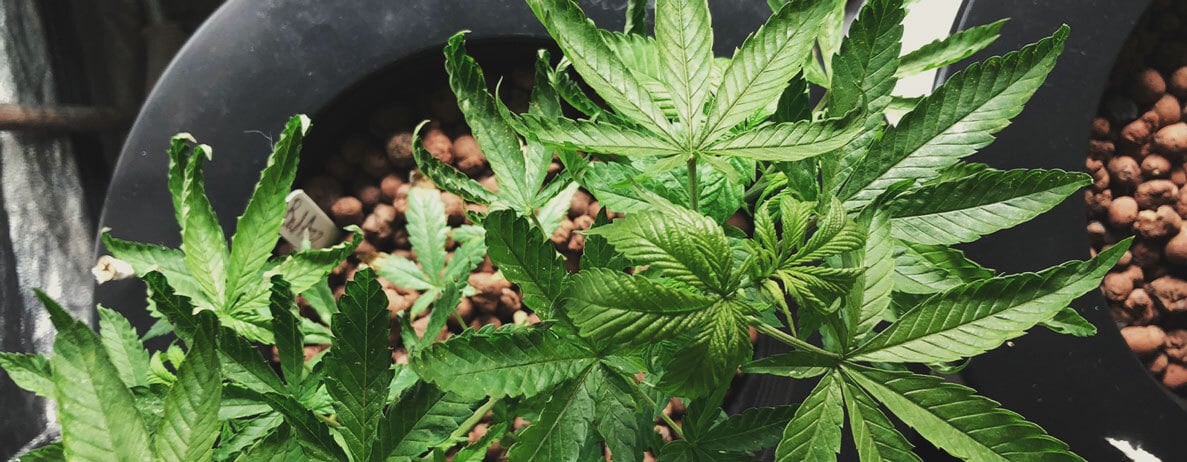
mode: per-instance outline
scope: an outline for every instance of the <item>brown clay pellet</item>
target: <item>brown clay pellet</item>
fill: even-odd
[[[1166,338],[1166,336],[1162,329],[1157,326],[1130,326],[1122,329],[1121,334],[1132,351],[1140,355],[1148,355],[1156,352],[1161,349]]]

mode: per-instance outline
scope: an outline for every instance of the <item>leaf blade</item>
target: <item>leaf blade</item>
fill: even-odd
[[[895,126],[887,129],[882,137],[871,146],[869,155],[857,165],[838,194],[851,210],[859,208],[899,181],[925,179],[992,142],[993,134],[1005,127],[1021,111],[1022,105],[1039,87],[1053,67],[1067,37],[1068,29],[1064,25],[1050,37],[1011,53],[974,64],[954,75],[931,95],[925,98]]]
[[[1066,444],[1048,435],[1038,426],[1024,420],[1017,414],[999,407],[998,403],[973,394],[973,390],[962,386],[945,382],[940,378],[903,372],[884,371],[846,363],[842,369],[847,379],[857,384],[910,426],[919,429],[927,428],[920,433],[935,445],[955,456],[968,460],[1018,460],[1040,457],[1044,460],[1084,460],[1069,452]],[[971,415],[985,416],[977,419],[961,418]]]
[[[576,376],[589,367],[596,359],[595,353],[563,336],[551,328],[536,327],[525,329],[512,327],[463,332],[444,342],[436,343],[418,353],[417,360],[411,363],[421,377],[443,389],[463,396],[477,398],[484,396],[533,396]]]
[[[894,221],[893,232],[896,238],[921,244],[950,245],[974,241],[982,236],[1026,222],[1060,204],[1070,195],[1091,182],[1091,178],[1080,172],[1071,173],[1058,170],[1038,170],[1018,169],[1008,171],[986,170],[967,178],[924,186],[904,194],[891,201],[888,207]]]
[[[137,386],[148,386],[147,379],[149,372],[149,354],[144,348],[133,326],[121,315],[100,305],[97,309],[100,316],[100,337],[106,351],[113,364],[120,373],[120,377],[129,388]]]
[[[296,115],[289,119],[279,139],[276,143],[243,214],[238,218],[227,263],[227,283],[229,292],[233,293],[252,284],[265,264],[277,242],[277,236],[283,223],[286,206],[285,199],[289,193],[296,176],[302,142],[310,126],[309,117],[302,115]]]
[[[853,436],[861,461],[881,461],[885,460],[904,461],[921,461],[919,457],[912,452],[912,446],[880,409],[877,403],[857,385],[846,379],[843,391]]]
[[[218,357],[214,314],[199,315],[199,324],[204,327],[198,330],[187,354],[177,374],[177,379],[162,402],[163,412],[160,427],[153,436],[153,447],[160,460],[173,462],[208,460],[212,456],[214,444],[219,435],[220,425],[218,414],[221,400],[222,382]]]
[[[1085,262],[1074,261],[1037,273],[1025,273],[964,284],[932,296],[902,315],[897,321],[851,353],[850,358],[861,361],[942,363],[976,355],[994,348],[1012,338],[1019,336],[1038,323],[1050,319],[1077,297],[1096,288],[1100,280],[1128,248],[1127,240]]]
[[[340,432],[355,460],[365,460],[369,458],[392,378],[390,345],[388,341],[390,314],[387,310],[388,300],[373,271],[368,268],[356,273],[339,302],[339,311],[335,315],[332,329],[334,345],[327,354],[325,363],[327,391],[334,400],[334,407],[342,425]]]
[[[571,0],[528,0],[529,6],[571,62],[573,67],[594,90],[614,109],[629,118],[658,128],[661,134],[667,135],[671,133],[670,123],[659,105],[647,91],[639,78],[625,65],[620,57],[608,46],[595,26]]]
[[[52,315],[63,321],[54,323],[59,330],[54,342],[54,356],[49,360],[53,371],[54,394],[62,427],[63,452],[68,460],[104,460],[114,456],[124,460],[146,460],[152,456],[150,435],[140,414],[136,410],[131,392],[127,389],[103,348],[100,339],[84,324],[76,320],[51,301],[45,305]]]
[[[675,336],[704,320],[703,311],[714,302],[714,298],[668,286],[647,278],[604,269],[589,269],[575,274],[566,296],[567,301],[565,314],[572,320],[582,336],[602,344],[630,348]]]
[[[489,213],[483,221],[483,226],[486,230],[485,239],[489,257],[507,279],[519,285],[523,295],[524,304],[528,306],[544,317],[548,316],[550,306],[560,296],[567,273],[564,267],[563,257],[555,250],[555,246],[536,228],[525,219],[508,210],[500,210]]]
[[[749,37],[735,53],[723,75],[703,130],[702,142],[712,140],[748,117],[758,109],[777,99],[788,81],[801,69],[815,41],[815,28],[804,25],[820,23],[828,13],[827,2],[813,2],[799,0],[786,3],[754,34]]]
[[[704,107],[709,91],[709,79],[713,57],[713,34],[707,0],[659,0],[656,6],[655,34],[660,53],[669,58],[660,61],[668,77],[664,81],[671,95],[678,115],[690,135],[696,133],[702,120]]]
[[[962,30],[940,39],[935,40],[902,56],[897,76],[906,76],[953,64],[968,57],[992,44],[999,36],[999,32],[1008,19],[1002,19],[992,23],[977,26]]]
[[[844,421],[842,392],[840,380],[836,373],[826,375],[797,409],[794,416],[785,428],[774,458],[779,462],[802,461],[834,461],[841,445],[841,428]]]

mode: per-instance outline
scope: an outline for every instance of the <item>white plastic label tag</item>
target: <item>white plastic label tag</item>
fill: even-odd
[[[286,198],[287,207],[280,233],[284,239],[299,249],[303,240],[308,240],[313,249],[328,247],[338,243],[339,231],[334,223],[302,189],[292,191]]]

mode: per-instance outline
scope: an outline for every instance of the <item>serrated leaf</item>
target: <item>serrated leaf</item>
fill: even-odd
[[[350,460],[329,432],[327,426],[310,411],[303,406],[292,397],[274,393],[263,394],[264,399],[278,412],[283,415],[287,426],[291,429],[292,437],[297,440],[307,458],[317,460],[333,460],[344,462]]]
[[[227,384],[224,388],[222,398],[220,403],[219,420],[230,420],[259,415],[268,413],[271,408],[262,400],[258,394],[239,386],[231,384]]]
[[[927,245],[897,241],[894,248],[895,269],[894,286],[895,291],[917,294],[928,294],[952,288],[960,284],[993,277],[995,273],[966,258],[962,251],[945,246]]]
[[[644,447],[644,440],[640,430],[646,430],[653,416],[644,414],[642,405],[633,397],[638,394],[637,385],[605,365],[601,365],[587,378],[587,386],[594,405],[593,413],[594,429],[616,460],[641,460]]]
[[[594,234],[587,234],[585,240],[585,247],[580,258],[580,264],[582,272],[594,268],[604,268],[614,270],[623,270],[630,264],[608,242],[604,237]],[[592,228],[596,228],[610,223],[606,210],[603,206],[596,216]]]
[[[816,230],[801,247],[782,264],[784,268],[795,265],[801,265],[845,252],[861,248],[864,244],[865,238],[861,229],[854,221],[848,218],[845,209],[840,202],[834,199],[818,221]],[[802,234],[804,228],[808,222],[804,214],[804,207],[800,206],[797,210],[785,207],[785,210],[794,210],[795,223],[791,223],[784,217],[785,228],[784,239],[788,239],[788,235]],[[784,204],[790,201],[784,200]]]
[[[992,142],[993,134],[1005,127],[1042,83],[1054,65],[1069,32],[1065,25],[1053,35],[1021,50],[974,64],[955,74],[932,94],[921,101],[915,110],[905,116],[898,125],[888,128],[882,137],[871,146],[869,155],[858,164],[839,193],[849,209],[856,209],[881,194],[891,185],[903,180],[924,180]]]
[[[713,34],[707,0],[659,0],[656,6],[655,34],[659,52],[668,59],[659,60],[666,77],[664,81],[680,119],[684,124],[686,132],[691,136],[696,133],[703,119],[704,106],[710,92],[709,81],[713,57]]]
[[[864,99],[870,119],[878,119],[875,124],[867,125],[867,130],[881,123],[881,111],[889,102],[890,94],[896,83],[895,70],[900,66],[898,56],[900,51],[905,13],[900,0],[879,0],[865,5],[850,27],[837,55],[831,60],[832,74],[829,96],[829,115],[840,116]]]
[[[528,0],[528,4],[570,61],[573,67],[609,106],[628,118],[658,128],[659,134],[666,135],[671,133],[670,123],[662,110],[642,83],[604,41],[599,30],[585,16],[578,6],[570,0]]]
[[[467,202],[488,205],[495,201],[495,195],[476,181],[435,157],[424,148],[421,136],[421,129],[430,122],[426,119],[414,129],[412,142],[413,150],[413,157],[419,171],[431,180],[437,187],[457,195]]]
[[[332,314],[337,311],[336,302],[335,298],[329,286],[327,279],[322,279],[311,287],[300,294],[317,314],[320,321],[328,326],[332,324]]]
[[[796,267],[778,271],[776,275],[783,284],[785,290],[800,306],[812,308],[822,313],[831,313],[835,307],[832,302],[841,296],[849,292],[863,271],[863,268],[837,268],[818,266]]]
[[[140,414],[136,410],[132,395],[119,376],[119,372],[111,362],[97,335],[84,324],[74,319],[53,301],[45,304],[55,321],[58,332],[54,342],[54,355],[49,361],[53,371],[54,397],[58,407],[58,418],[62,428],[62,441],[66,460],[97,461],[115,458],[122,460],[146,460],[151,458],[150,435]]]
[[[987,170],[963,179],[923,186],[899,196],[887,205],[892,216],[894,236],[901,240],[925,244],[948,245],[974,241],[982,236],[1023,223],[1049,210],[1092,181],[1088,175],[1078,172],[1072,173],[1059,170],[1038,170],[1018,169],[1009,171]]]
[[[1101,279],[1128,248],[1129,241],[1123,241],[1086,262],[1073,261],[1036,273],[1025,273],[968,283],[931,296],[909,311],[901,315],[898,320],[847,357],[859,361],[939,363],[958,360],[988,351],[1017,336],[1040,322],[1049,320],[1076,298],[1097,287]]]
[[[447,391],[474,398],[485,396],[534,396],[578,375],[597,360],[596,353],[550,328],[544,327],[521,328],[509,326],[503,328],[464,332],[443,342],[435,343],[420,352],[412,363],[418,375]]]
[[[549,75],[549,79],[552,86],[563,100],[575,109],[592,120],[604,121],[620,126],[631,126],[638,125],[623,117],[604,109],[586,94],[579,84],[569,75],[568,69],[572,65],[567,59],[563,58],[557,66]]]
[[[425,291],[436,287],[433,281],[428,278],[417,264],[405,257],[392,254],[382,253],[370,262],[370,266],[383,278],[399,287],[421,291]]]
[[[817,156],[843,147],[862,130],[863,117],[859,117],[856,110],[851,115],[841,118],[818,121],[810,120],[772,124],[746,131],[736,136],[717,141],[703,150],[709,155],[734,156],[764,161],[790,162]]]
[[[665,360],[664,373],[656,387],[664,391],[683,397],[695,398],[707,395],[733,376],[739,365],[753,355],[753,347],[749,340],[748,326],[741,313],[747,307],[739,306],[736,300],[724,300],[705,310],[706,322],[696,329],[691,330],[692,337],[680,350]]]
[[[579,188],[578,184],[574,182],[569,182],[568,185],[554,195],[538,210],[537,217],[544,233],[550,235],[557,229],[563,219],[567,217],[571,204],[572,198]]]
[[[111,236],[109,230],[102,230],[100,237],[105,247],[114,257],[130,264],[137,275],[142,278],[150,272],[157,271],[165,274],[178,293],[189,298],[199,305],[213,307],[214,303],[190,273],[183,253],[179,250],[152,244],[140,243],[122,240]]]
[[[574,274],[566,295],[565,314],[571,319],[582,335],[601,344],[624,348],[632,348],[675,336],[707,319],[705,309],[717,299],[680,288],[669,286],[648,278],[605,269],[592,269]]]
[[[619,126],[608,123],[586,120],[575,120],[566,118],[540,117],[529,114],[518,116],[521,131],[535,141],[566,150],[632,156],[659,156],[685,153],[684,149],[663,138],[632,128]]]
[[[299,442],[292,434],[289,426],[281,425],[260,440],[246,451],[239,460],[254,462],[283,462],[295,460],[300,460],[306,456]]]
[[[192,338],[196,325],[193,313],[194,307],[189,298],[183,295],[176,293],[165,275],[156,271],[151,271],[143,276],[149,293],[149,297],[156,310],[164,316],[173,327],[176,334],[184,341]]]
[[[646,0],[628,0],[626,8],[626,22],[624,26],[624,33],[631,34],[646,35],[647,31],[646,17],[647,7],[649,2]]]
[[[508,452],[508,459],[520,461],[540,461],[577,460],[582,448],[592,432],[595,403],[586,384],[586,375],[595,373],[593,368],[587,368],[578,376],[552,391],[538,418],[518,435],[517,441]]]
[[[440,294],[433,303],[431,311],[429,315],[430,319],[423,336],[415,347],[416,349],[423,348],[434,341],[445,326],[450,316],[455,313],[461,297],[461,288],[465,286],[464,282],[460,283],[457,281],[447,281]]]
[[[205,193],[204,162],[210,155],[210,147],[202,145],[195,148],[186,168],[182,191],[181,214],[183,220],[180,224],[182,237],[181,250],[184,254],[184,259],[190,274],[201,288],[208,298],[217,304],[225,303],[228,253],[224,235],[214,211]]]
[[[778,123],[794,122],[811,119],[812,113],[808,82],[804,79],[803,75],[799,74],[790,79],[779,98],[775,111],[771,117],[771,121]]]
[[[832,60],[833,74],[829,97],[828,115],[839,116],[864,99],[866,117],[862,133],[834,154],[823,159],[821,172],[825,190],[835,193],[838,180],[846,179],[856,164],[868,155],[870,144],[880,136],[885,122],[884,112],[893,100],[891,93],[896,85],[895,71],[899,64],[898,55],[900,51],[905,12],[900,1],[867,2],[851,26],[837,56]]]
[[[751,35],[735,53],[723,75],[701,136],[702,142],[714,140],[761,108],[778,98],[787,82],[800,71],[814,44],[816,28],[812,26],[820,23],[829,12],[825,2],[794,0],[782,6],[755,34]]]
[[[225,327],[220,329],[219,340],[220,362],[222,366],[224,376],[231,381],[239,384],[250,390],[260,394],[269,393],[288,393],[286,388],[269,364],[265,361],[257,347],[231,329]]]
[[[473,414],[473,401],[460,398],[456,395],[444,392],[432,385],[422,382],[418,382],[400,396],[398,400],[389,407],[379,422],[379,436],[374,445],[371,460],[376,461],[415,457],[438,445],[446,442],[451,433]]]
[[[840,449],[841,439],[841,429],[844,423],[843,399],[841,381],[836,372],[824,376],[802,404],[798,406],[794,416],[785,428],[775,454],[775,460],[779,462],[797,461],[834,461]]]
[[[44,398],[54,399],[55,395],[53,379],[49,359],[42,355],[0,352],[0,367],[17,386]]]
[[[263,268],[276,244],[278,234],[283,223],[286,206],[285,198],[291,190],[299,162],[301,145],[310,125],[310,119],[303,115],[295,115],[288,121],[270,156],[243,214],[238,218],[227,265],[227,293],[234,294],[256,281],[258,272]],[[303,289],[294,283],[298,291]]]
[[[842,369],[847,379],[858,384],[899,418],[912,427],[920,430],[921,435],[940,448],[957,457],[968,460],[986,461],[1031,460],[1057,461],[1062,460],[1079,461],[1083,459],[1069,452],[1066,444],[1048,435],[1038,426],[1025,420],[1016,413],[1000,408],[997,402],[973,394],[973,390],[960,385],[948,383],[939,378],[904,372],[885,371],[861,366],[846,364]]]
[[[632,213],[607,225],[589,230],[585,234],[602,236],[619,251],[638,264],[647,264],[668,276],[687,284],[716,291],[724,290],[730,275],[730,247],[720,226],[711,219],[686,209],[674,208],[661,212]]]
[[[364,241],[362,230],[353,225],[345,228],[352,233],[351,239],[327,248],[304,250],[291,253],[285,256],[280,263],[265,273],[263,279],[267,280],[273,275],[280,275],[291,287],[291,292],[300,293],[304,292],[326,278],[329,273],[340,263],[353,254],[358,245]]]
[[[524,149],[514,130],[504,121],[497,108],[495,100],[486,87],[486,80],[480,67],[466,52],[464,42],[464,33],[459,33],[451,37],[444,50],[446,68],[448,72],[450,85],[457,98],[459,106],[476,140],[481,147],[499,183],[499,196],[508,200],[515,210],[526,210],[538,187],[526,183],[527,162]]]
[[[225,377],[242,384],[258,393],[274,392],[283,393],[285,388],[277,376],[264,361],[257,348],[240,335],[242,331],[234,331],[223,326],[219,335],[220,359]],[[187,341],[192,338],[198,327],[194,313],[195,308],[186,297],[176,294],[163,274],[154,271],[145,275],[144,280],[148,287],[151,299],[156,308],[170,323],[179,337]],[[228,317],[219,319],[223,322],[234,320]]]
[[[850,326],[849,333],[856,339],[872,331],[877,324],[882,321],[891,301],[891,293],[894,287],[895,261],[893,257],[895,241],[892,237],[892,225],[889,212],[879,206],[865,217],[867,233],[865,245],[861,252],[865,270],[861,276],[861,303],[848,307],[850,314],[848,320]]]
[[[797,351],[768,356],[751,362],[742,367],[743,372],[757,374],[765,374],[791,377],[802,379],[822,375],[837,365],[837,359],[811,352]]]
[[[779,443],[784,428],[793,417],[798,407],[796,404],[772,407],[758,407],[750,408],[719,423],[710,428],[706,436],[697,441],[697,446],[704,450],[713,451],[746,452],[760,451]]]
[[[1065,307],[1056,314],[1055,317],[1040,324],[1052,331],[1056,333],[1081,337],[1087,337],[1095,335],[1098,332],[1096,326],[1082,316],[1073,307]]]
[[[549,308],[560,295],[567,273],[564,266],[564,261],[551,242],[537,229],[525,219],[508,210],[498,210],[490,213],[483,222],[483,227],[487,230],[485,239],[490,259],[508,280],[517,284],[523,294],[523,302],[543,318],[547,317]]]
[[[698,181],[699,210],[701,214],[711,217],[715,222],[721,223],[725,221],[738,210],[745,194],[745,186],[742,182],[751,180],[755,167],[755,161],[738,157],[718,158],[711,156],[701,156],[697,165]],[[655,174],[638,182],[644,189],[655,192],[673,203],[687,208],[691,207],[687,192],[688,178],[688,170],[684,164],[678,168]],[[624,188],[621,193],[632,197],[634,204],[631,208],[623,208],[612,206],[610,201],[603,201],[609,209],[628,213],[642,211],[654,211],[655,207],[646,201],[637,198],[638,194],[629,188]],[[751,172],[746,176],[741,172]]]
[[[148,386],[147,380],[149,364],[149,354],[144,348],[134,328],[123,316],[116,312],[100,306],[96,308],[100,317],[100,336],[105,349],[113,364],[119,372],[121,378],[129,388],[136,386]]]
[[[297,316],[294,312],[296,308],[289,284],[279,276],[273,276],[271,280],[271,294],[269,304],[272,330],[280,366],[285,382],[290,390],[296,390],[304,378],[304,341]]]
[[[153,447],[159,460],[181,462],[185,461],[208,460],[212,457],[213,447],[220,431],[219,412],[222,389],[222,377],[217,352],[215,316],[210,312],[199,316],[198,323],[203,327],[196,332],[189,351],[179,369],[176,381],[166,395],[162,403],[163,411],[160,425],[153,436]]]
[[[253,460],[256,453],[252,446],[258,446],[265,443],[261,441],[280,430],[277,428],[283,424],[283,417],[274,411],[265,403],[261,402],[264,407],[264,414],[249,419],[245,419],[233,427],[235,431],[231,435],[220,440],[218,446],[214,451],[214,460],[219,461],[230,460],[239,453],[244,453],[244,459]],[[295,440],[292,444],[297,447],[300,452]],[[224,402],[228,398],[224,395]]]
[[[173,136],[170,141],[170,146],[167,152],[169,163],[167,179],[176,222],[180,224],[184,222],[182,211],[183,191],[187,167],[192,153],[191,144],[198,144],[190,133],[180,133]]]
[[[407,224],[406,228],[409,234],[409,240],[425,275],[436,284],[440,283],[441,275],[445,265],[446,253],[445,246],[449,229],[446,220],[444,205],[438,190],[425,188],[412,188],[408,195]]]
[[[846,380],[843,392],[845,405],[848,412],[852,435],[861,461],[922,461],[919,457],[912,452],[912,446],[880,409],[877,403],[858,387]]]
[[[899,68],[897,72],[897,76],[907,76],[953,64],[960,61],[989,46],[998,38],[1000,30],[1008,19],[1002,19],[992,23],[968,28],[957,32],[947,37],[935,40],[901,57]]]
[[[345,292],[339,302],[339,312],[335,314],[333,326],[334,346],[330,349],[324,362],[327,389],[334,402],[334,408],[342,425],[340,432],[355,460],[369,459],[372,442],[375,438],[392,377],[390,348],[388,340],[390,314],[387,309],[388,300],[373,271],[364,268],[356,273],[353,280],[347,283]]]

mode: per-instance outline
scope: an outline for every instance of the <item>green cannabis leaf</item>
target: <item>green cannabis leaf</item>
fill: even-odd
[[[177,293],[188,298],[200,308],[213,310],[223,324],[254,341],[272,343],[271,332],[267,326],[268,280],[272,274],[280,274],[291,284],[294,292],[301,293],[318,283],[363,240],[361,230],[351,228],[353,240],[330,248],[299,251],[284,257],[269,259],[284,219],[285,199],[295,178],[301,144],[310,124],[306,116],[296,116],[288,121],[268,160],[244,213],[239,217],[229,250],[221,227],[205,192],[204,161],[211,159],[211,148],[204,145],[188,147],[195,139],[186,133],[174,137],[169,148],[169,186],[182,236],[180,251],[149,244],[134,243],[114,238],[105,229],[101,236],[105,246],[113,256],[130,264],[138,276],[145,277],[149,272],[159,271],[169,279]]]
[[[385,279],[401,287],[423,292],[409,311],[412,316],[420,315],[438,297],[445,301],[462,294],[471,295],[476,292],[467,282],[469,274],[480,264],[487,251],[483,228],[477,228],[455,251],[452,259],[446,263],[447,241],[452,232],[454,238],[460,238],[465,228],[450,229],[446,221],[445,206],[438,191],[430,188],[416,187],[409,191],[406,219],[410,245],[416,256],[416,262],[399,255],[380,253],[370,263],[376,272]],[[456,307],[456,299],[454,305],[435,312],[440,315],[449,315]]]
[[[1004,22],[975,27],[902,54],[904,0],[869,0],[847,30],[841,0],[770,0],[773,15],[729,57],[714,57],[712,20],[707,0],[656,1],[653,34],[648,33],[647,1],[628,1],[624,32],[598,29],[572,0],[526,0],[564,55],[537,52],[527,113],[515,114],[498,98],[458,32],[443,49],[450,87],[499,184],[494,192],[428,153],[415,131],[412,154],[425,178],[489,212],[468,214],[475,224],[450,228],[439,190],[417,186],[410,191],[406,225],[415,259],[381,253],[356,272],[338,301],[325,278],[364,239],[358,227],[339,245],[271,257],[309,122],[299,115],[287,123],[229,243],[206,195],[205,167],[212,150],[183,133],[169,143],[168,187],[183,240],[180,249],[120,240],[103,231],[103,244],[146,283],[158,334],[171,330],[179,340],[161,351],[146,352],[139,334],[118,312],[100,307],[98,334],[40,293],[58,333],[52,357],[0,352],[0,367],[20,387],[57,402],[63,439],[23,457],[29,460],[385,460],[478,461],[499,446],[515,461],[643,460],[648,453],[661,461],[743,461],[773,447],[777,461],[832,460],[850,443],[861,460],[920,460],[896,425],[905,424],[936,446],[963,460],[1081,460],[1064,443],[971,389],[907,370],[945,370],[1042,326],[1059,333],[1090,336],[1096,329],[1072,304],[1093,289],[1129,248],[1126,240],[1091,258],[1022,274],[996,274],[952,247],[1021,224],[1056,206],[1090,181],[1086,175],[1055,170],[1001,170],[962,160],[990,143],[1041,86],[1068,38],[1067,27],[1018,51],[972,64],[924,98],[893,97],[896,79],[964,60],[995,41]],[[467,278],[487,254],[502,276],[517,287],[536,321],[478,328],[446,325],[471,289]],[[721,405],[738,372],[817,381],[804,403],[724,413]],[[591,226],[581,225],[584,252],[561,254],[550,239],[580,187],[602,207]],[[378,277],[423,294],[408,313],[391,314]],[[754,359],[753,334],[783,343],[790,351]],[[302,294],[322,323],[301,317],[294,295]],[[392,338],[402,341],[409,363],[393,366]],[[305,343],[334,343],[327,352],[306,351]],[[424,314],[425,334],[417,335],[410,320]],[[666,443],[654,429],[658,417],[672,438]],[[275,345],[271,365],[258,344]],[[885,115],[907,112],[894,126]],[[564,170],[548,172],[555,158]]]

